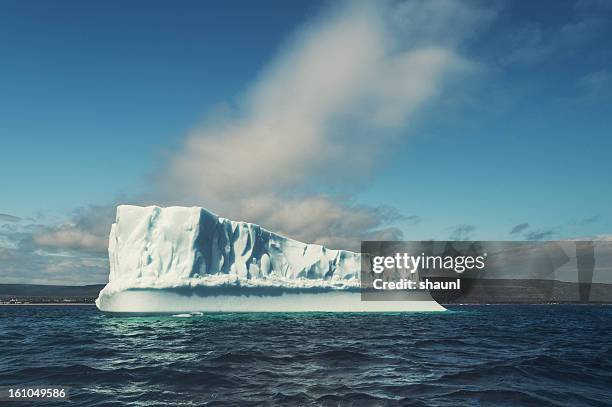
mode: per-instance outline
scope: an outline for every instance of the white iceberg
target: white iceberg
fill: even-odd
[[[413,311],[440,311],[445,309],[434,301],[362,301],[359,293],[361,258],[360,254],[342,250],[331,250],[316,244],[305,244],[268,231],[255,224],[228,220],[199,207],[145,207],[122,205],[117,208],[116,220],[111,229],[109,241],[110,272],[108,284],[102,289],[95,303],[100,310],[112,312],[249,312],[336,311],[340,312]]]

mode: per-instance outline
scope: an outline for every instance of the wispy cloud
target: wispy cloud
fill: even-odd
[[[529,223],[521,223],[516,225],[515,225],[510,232],[510,234],[517,234],[522,232],[528,228],[529,227]]]
[[[476,229],[476,227],[472,225],[458,225],[452,231],[449,236],[449,240],[455,240],[459,241],[464,240],[469,240],[473,233]]]
[[[258,223],[293,237],[334,245],[353,241],[352,248],[362,238],[379,234],[402,236],[397,229],[390,232],[385,210],[353,205],[349,192],[339,195],[331,191],[361,187],[360,181],[370,176],[382,150],[388,147],[421,109],[441,92],[449,79],[469,70],[470,64],[456,52],[455,47],[487,15],[471,3],[451,1],[399,3],[351,2],[331,10],[300,30],[252,85],[242,105],[232,119],[207,123],[190,135],[161,172],[161,188],[170,201],[204,205],[226,216]]]
[[[16,216],[11,215],[2,213],[0,213],[0,222],[20,222],[21,220],[21,218]]]
[[[544,240],[552,238],[555,234],[556,233],[552,230],[540,230],[536,231],[530,232],[524,235],[526,240],[532,240],[537,241]]]
[[[47,226],[32,234],[31,241],[33,246],[47,250],[54,251],[73,251],[97,254],[106,256],[108,245],[108,236],[114,215],[115,207],[110,205],[97,205],[78,209],[74,213],[71,219],[64,223],[57,225]]]

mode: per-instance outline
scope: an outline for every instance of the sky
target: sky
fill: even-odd
[[[0,283],[103,284],[108,276],[107,237],[117,203],[204,206],[223,216],[253,222],[297,239],[353,250],[366,239],[546,240],[576,238],[606,238],[611,233],[612,113],[612,3],[602,0],[523,2],[519,1],[261,2],[133,1],[129,2],[25,1],[3,0],[0,8]]]

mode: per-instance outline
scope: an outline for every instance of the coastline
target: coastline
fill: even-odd
[[[95,306],[95,303],[23,303],[21,304],[0,304],[0,306]]]

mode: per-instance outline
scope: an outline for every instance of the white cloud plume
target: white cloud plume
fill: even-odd
[[[473,7],[456,1],[418,2],[396,4],[368,2],[348,3],[329,12],[299,31],[249,90],[240,111],[232,120],[205,125],[188,136],[182,149],[171,156],[168,167],[164,169],[161,184],[171,202],[195,203],[204,205],[226,216],[255,222],[293,237],[328,244],[354,242],[384,228],[389,219],[379,209],[354,206],[348,199],[327,193],[330,187],[343,188],[350,181],[369,174],[377,159],[379,150],[404,128],[414,114],[441,91],[445,79],[469,65],[452,48],[480,16]],[[399,238],[400,232],[395,230],[390,234]]]

